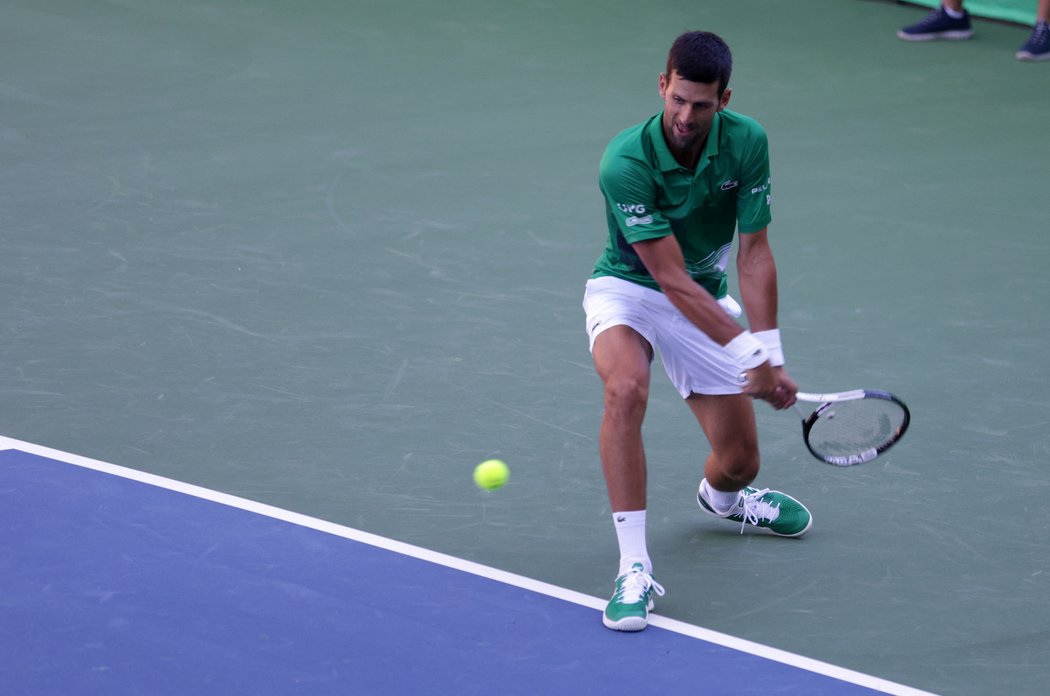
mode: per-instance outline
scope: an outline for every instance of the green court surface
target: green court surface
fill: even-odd
[[[972,41],[909,45],[893,35],[927,9],[873,0],[767,0],[584,2],[193,0],[5,0],[0,37],[0,434],[209,487],[599,596],[610,593],[618,555],[596,453],[602,391],[589,359],[579,300],[606,233],[595,173],[609,137],[660,109],[656,83],[671,41],[682,30],[704,28],[723,34],[736,54],[731,107],[760,119],[770,134],[775,210],[770,232],[781,277],[781,324],[791,372],[807,392],[879,387],[899,394],[912,406],[913,428],[899,447],[870,465],[839,471],[806,455],[795,416],[758,405],[765,465],[758,484],[789,490],[813,509],[815,529],[801,541],[748,536],[700,516],[694,497],[707,444],[661,372],[656,373],[646,429],[650,463],[649,544],[666,595],[657,610],[670,617],[944,695],[1043,694],[1050,676],[1050,403],[1047,366],[1050,239],[1050,64],[1020,64],[1013,55],[1029,28],[980,20]],[[511,483],[493,494],[474,489],[472,466],[493,455],[512,465]]]

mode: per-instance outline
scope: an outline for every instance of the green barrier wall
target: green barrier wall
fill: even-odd
[[[1017,22],[1030,25],[1035,24],[1036,10],[1036,0],[967,0],[963,6],[971,15]],[[940,4],[940,0],[913,0],[915,4],[935,7]]]

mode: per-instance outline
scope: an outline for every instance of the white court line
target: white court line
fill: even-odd
[[[6,437],[0,435],[0,450],[13,449],[151,485],[280,520],[430,562],[601,611],[605,608],[606,600],[444,554],[254,501],[171,479]],[[937,696],[931,693],[781,650],[658,615],[650,615],[650,625],[798,668],[897,696]]]

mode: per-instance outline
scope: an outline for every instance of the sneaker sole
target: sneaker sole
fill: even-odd
[[[602,618],[603,625],[612,630],[627,632],[637,632],[646,628],[648,621],[648,617],[637,617],[639,616],[626,617],[617,621],[610,620],[603,610]],[[647,608],[647,612],[651,612],[654,607],[654,603],[651,599]]]
[[[1030,62],[1037,62],[1050,60],[1050,53],[1038,54],[1033,54],[1026,52],[1017,52],[1016,57],[1019,61]]]
[[[641,631],[647,627],[647,619],[639,617],[628,617],[615,622],[610,620],[603,612],[603,624],[609,629],[622,632],[636,632]]]
[[[909,34],[902,31],[897,31],[897,37],[905,41],[916,42],[925,42],[939,40],[966,40],[971,38],[974,33],[972,30],[956,30],[958,31],[939,32],[927,34]]]
[[[812,526],[813,522],[812,513],[806,527],[799,531],[794,533],[788,534],[778,532],[768,527],[760,527],[749,524],[745,526],[745,533],[770,535],[782,538],[799,538],[808,533]],[[738,525],[738,521],[730,520]]]

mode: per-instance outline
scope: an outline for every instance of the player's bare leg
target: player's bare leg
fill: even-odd
[[[620,566],[613,595],[603,613],[603,625],[618,631],[637,631],[646,628],[649,611],[653,609],[653,594],[663,595],[663,588],[652,578],[652,565],[646,548],[645,529],[647,472],[642,433],[642,427],[648,402],[652,348],[644,338],[630,327],[621,325],[608,328],[596,337],[592,351],[596,369],[604,385],[604,408],[599,443],[600,454],[620,550]]]
[[[604,331],[596,337],[592,351],[596,369],[604,385],[604,408],[599,443],[600,454],[611,506],[614,511],[644,510],[646,506],[647,469],[642,436],[642,427],[648,402],[652,348],[642,336],[628,326],[614,326]]]
[[[722,395],[714,396],[693,394],[687,399],[687,403],[700,424],[711,445],[711,452],[705,464],[705,477],[701,482],[697,497],[701,509],[713,515],[739,523],[742,529],[749,524],[757,530],[781,536],[798,537],[806,533],[813,522],[808,509],[793,497],[778,491],[754,488],[749,485],[758,475],[760,464],[757,434],[752,399],[745,395]]]

